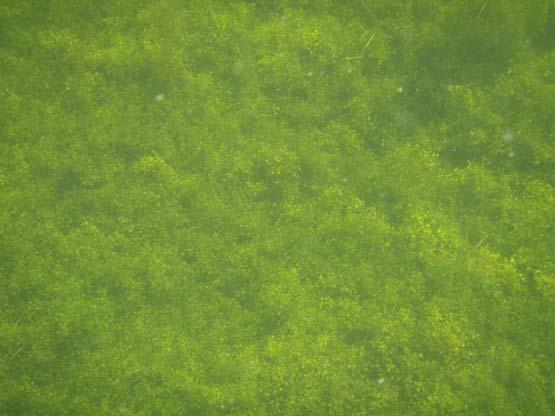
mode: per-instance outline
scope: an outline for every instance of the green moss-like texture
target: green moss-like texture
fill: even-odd
[[[206,0],[113,1],[7,0],[0,7],[0,415],[502,415],[555,415],[555,127],[555,4],[552,0],[386,1],[228,1]]]

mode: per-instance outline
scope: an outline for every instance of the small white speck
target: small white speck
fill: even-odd
[[[378,384],[384,384],[385,380],[386,379],[382,377],[377,380]]]
[[[159,102],[164,100],[165,98],[164,94],[158,94],[155,96],[155,100]]]
[[[400,85],[397,89],[398,94],[399,93],[402,93],[403,91],[403,87],[401,86]]]
[[[503,140],[507,143],[511,143],[515,138],[515,134],[513,131],[509,130],[506,130],[502,135]]]
[[[309,71],[307,75],[310,77],[313,75],[313,72],[310,71],[310,73]]]

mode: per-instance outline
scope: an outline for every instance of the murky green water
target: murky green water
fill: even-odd
[[[0,6],[0,415],[549,415],[555,414],[555,265],[553,251],[555,244],[555,3],[551,1],[269,1],[54,1],[6,0]]]

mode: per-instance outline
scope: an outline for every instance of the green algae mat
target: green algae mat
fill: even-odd
[[[439,415],[549,416],[555,414],[555,6],[554,0],[357,0],[244,0],[64,1],[3,0],[0,9],[0,416],[201,415]]]

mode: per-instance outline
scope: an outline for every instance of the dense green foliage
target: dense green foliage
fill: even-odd
[[[555,71],[555,3],[551,0],[444,0],[410,1],[374,0],[159,1],[5,0],[0,7],[0,415],[555,415]]]

